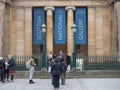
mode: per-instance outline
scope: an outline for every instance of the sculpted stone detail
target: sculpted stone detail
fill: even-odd
[[[56,8],[52,7],[46,7],[44,8],[47,12],[47,10],[52,10],[52,11]]]
[[[64,8],[67,10],[71,9],[74,10],[77,8],[73,6],[68,6]]]

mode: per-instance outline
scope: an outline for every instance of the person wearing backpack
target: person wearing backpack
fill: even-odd
[[[29,84],[33,84],[36,83],[32,80],[33,78],[34,69],[36,65],[35,60],[34,62],[34,57],[32,56],[30,60],[30,61],[29,74]]]
[[[52,57],[52,59],[50,63],[50,67],[52,67],[55,62],[55,60],[57,57],[58,56],[54,53]],[[52,86],[54,84],[53,77],[51,73]],[[51,72],[51,69],[50,70]]]
[[[55,61],[51,68],[51,73],[53,77],[53,83],[54,81],[53,85],[55,89],[59,88],[59,82],[60,76],[62,72],[62,68],[60,62],[60,57],[58,56],[55,60]]]

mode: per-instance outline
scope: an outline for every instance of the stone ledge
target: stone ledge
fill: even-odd
[[[120,78],[120,70],[113,70],[115,71],[111,70],[90,70],[86,71],[80,71],[82,72],[78,71],[67,72],[66,75],[67,78]],[[50,78],[50,73],[49,72],[41,71],[35,71],[34,75],[32,76],[35,78],[47,79]],[[16,71],[15,79],[16,78],[29,78],[29,72],[27,71]]]

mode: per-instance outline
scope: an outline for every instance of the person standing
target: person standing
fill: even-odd
[[[0,57],[0,70],[1,80],[3,84],[4,82],[4,71],[5,67],[3,59],[3,57]]]
[[[66,59],[66,63],[67,65],[71,65],[71,56],[68,54],[67,53]]]
[[[59,87],[59,82],[60,76],[62,72],[62,68],[60,62],[60,56],[58,56],[55,60],[55,61],[51,68],[51,73],[53,77],[53,85],[55,89],[58,89]]]
[[[52,59],[52,53],[51,51],[48,55],[48,59],[50,63]]]
[[[34,69],[36,65],[35,60],[34,62],[34,57],[32,56],[30,60],[30,63],[31,67],[29,69],[29,84],[34,84],[36,82],[33,81],[33,77]]]
[[[5,82],[7,78],[7,82],[9,82],[9,67],[7,66],[9,66],[8,62],[8,58],[6,57],[4,58],[5,70],[4,76]]]
[[[54,65],[56,57],[57,57],[55,53],[54,53],[52,57],[52,59],[50,63],[50,67],[52,67]],[[51,74],[52,85],[54,85],[53,75]],[[50,70],[51,72],[51,69]]]
[[[51,68],[51,64],[50,66],[52,59],[52,52],[50,52],[47,56],[47,64],[48,72],[50,72]]]
[[[12,83],[14,80],[15,71],[16,65],[14,58],[13,59],[12,55],[8,55],[8,59],[9,59],[8,63],[9,67],[9,73],[11,78],[10,79]]]
[[[65,85],[65,81],[66,77],[65,76],[67,69],[67,65],[65,61],[62,61],[61,64],[62,69],[61,80],[61,85]]]
[[[70,54],[67,54],[66,58],[67,70],[70,71],[71,63],[71,58]]]
[[[64,55],[63,51],[60,51],[60,59],[61,57],[60,62],[64,61],[65,56]]]

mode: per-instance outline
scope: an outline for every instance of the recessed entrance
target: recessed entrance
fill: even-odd
[[[59,51],[63,51],[63,52],[66,58],[67,52],[67,45],[63,45],[59,44],[61,45],[57,44],[54,44],[53,51],[55,53],[58,55],[59,55]]]

